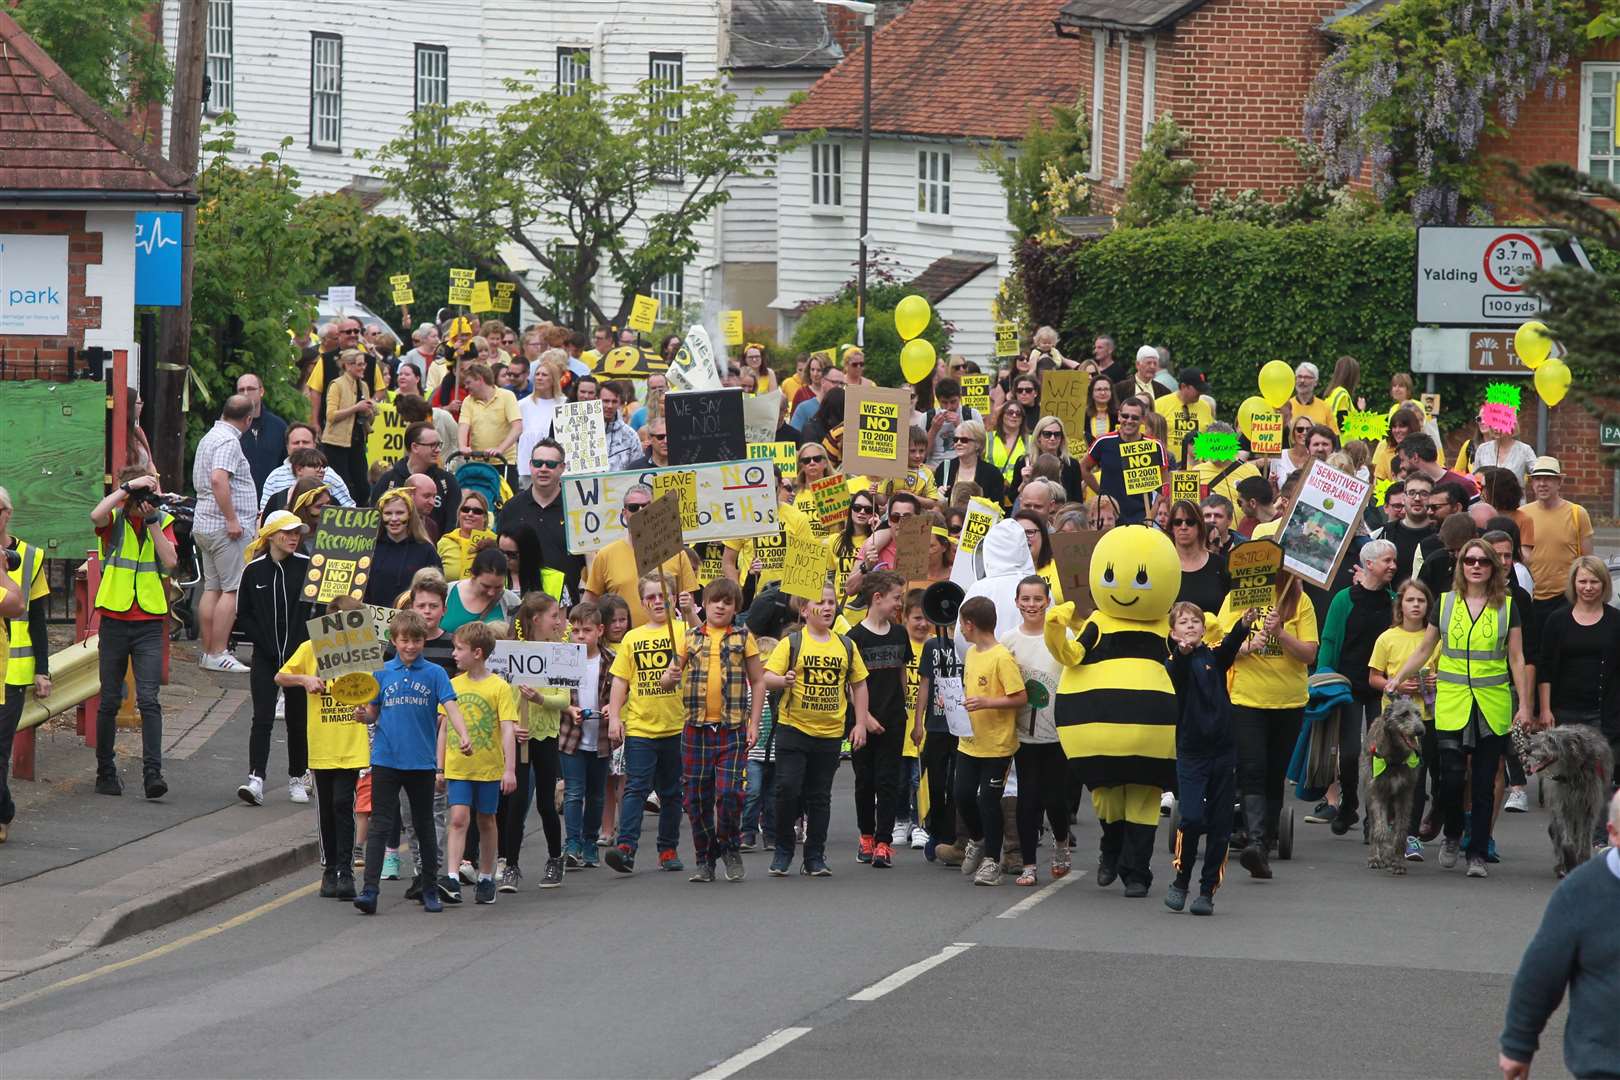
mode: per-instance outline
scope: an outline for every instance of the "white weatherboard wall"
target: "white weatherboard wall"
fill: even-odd
[[[1008,218],[1004,191],[996,174],[980,162],[980,146],[961,141],[873,138],[869,204],[870,249],[897,265],[903,279],[917,276],[938,258],[952,254],[996,258],[999,262],[942,303],[940,315],[956,323],[952,349],[980,362],[994,357],[994,336],[989,304],[1009,270],[1009,252],[1014,234]],[[778,312],[784,340],[792,333],[792,310],[798,303],[823,299],[854,278],[857,269],[860,184],[860,138],[828,136],[842,145],[842,207],[812,207],[810,199],[810,152],[807,146],[783,156],[778,169]],[[922,150],[951,152],[951,213],[948,219],[921,215],[917,211],[917,154]]]

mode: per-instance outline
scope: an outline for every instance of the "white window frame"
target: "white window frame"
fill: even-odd
[[[659,302],[659,315],[664,322],[672,321],[674,313],[678,313],[684,302],[684,270],[678,270],[654,279],[648,286],[648,295]]]
[[[1103,103],[1105,84],[1105,71],[1107,64],[1107,34],[1101,30],[1092,30],[1093,50],[1093,68],[1090,133],[1091,139],[1090,166],[1086,174],[1089,179],[1100,180],[1102,176],[1104,151],[1104,126]]]
[[[1149,37],[1144,40],[1141,145],[1145,147],[1148,135],[1156,118],[1154,114],[1156,106],[1156,38]]]
[[[1611,183],[1620,183],[1620,61],[1594,61],[1583,63],[1581,68],[1578,167],[1581,172],[1590,174],[1593,160],[1590,145],[1593,128],[1593,76],[1601,71],[1610,75],[1610,122],[1611,142],[1618,144],[1610,153],[1598,155],[1600,159],[1609,162],[1609,179]]]
[[[590,46],[582,44],[575,46],[561,46],[557,48],[556,86],[558,93],[571,95],[578,92],[580,84],[591,80],[591,51]],[[583,66],[577,58],[581,55],[585,56]]]
[[[835,141],[821,141],[810,145],[810,202],[812,213],[843,216],[842,184],[843,176],[842,144]]]
[[[675,52],[653,52],[649,54],[648,71],[650,91],[655,104],[666,96],[665,86],[678,90],[684,86],[684,54]],[[683,168],[678,151],[675,160],[668,163],[659,163],[659,179],[677,183],[683,179]],[[666,120],[660,127],[660,134],[667,134],[675,128],[681,118],[681,108],[679,103],[664,109]]]
[[[311,150],[342,151],[342,65],[343,39],[341,35],[314,31],[311,35],[311,48],[309,110],[309,143]],[[330,105],[333,111],[323,112],[322,103]],[[335,85],[327,84],[324,78],[330,78]]]
[[[414,109],[419,110],[425,105],[444,107],[449,105],[448,73],[449,69],[447,46],[417,43],[414,47]],[[424,96],[424,89],[430,92]]]
[[[233,0],[208,0],[206,42],[206,68],[210,83],[209,97],[204,110],[212,116],[234,109],[234,13]]]
[[[949,224],[951,219],[951,191],[952,153],[949,146],[933,149],[919,149],[917,156],[917,216],[919,220]]]
[[[1119,40],[1119,57],[1118,61],[1119,83],[1117,126],[1116,138],[1118,151],[1114,179],[1115,185],[1122,186],[1126,178],[1126,157],[1125,150],[1127,139],[1130,62],[1130,38],[1122,34]]]

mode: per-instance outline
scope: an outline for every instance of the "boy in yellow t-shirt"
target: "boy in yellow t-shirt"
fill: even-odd
[[[938,509],[938,487],[932,472],[926,465],[926,460],[929,442],[926,429],[920,426],[913,426],[910,431],[908,445],[908,471],[903,478],[883,481],[880,490],[885,502],[897,491],[907,491],[916,495],[923,510]]]
[[[438,759],[449,810],[446,871],[438,886],[445,901],[456,905],[462,901],[456,869],[460,864],[472,815],[476,812],[479,835],[479,867],[475,898],[477,904],[492,904],[496,901],[495,862],[499,848],[497,813],[500,796],[516,790],[516,727],[518,716],[515,693],[505,680],[488,672],[486,662],[495,645],[495,634],[487,623],[476,622],[463,625],[454,632],[453,656],[461,673],[450,680],[465,721],[473,752],[446,760],[446,719],[439,720]]]
[[[685,717],[678,688],[664,686],[662,675],[685,649],[685,627],[672,621],[665,600],[665,586],[673,593],[674,587],[656,572],[640,578],[638,599],[647,614],[647,621],[623,636],[610,669],[613,679],[607,711],[610,741],[624,744],[625,785],[619,808],[617,844],[604,853],[603,861],[618,873],[632,873],[648,794],[655,789],[659,798],[658,855],[660,870],[675,871],[685,869],[677,854],[682,814],[681,771],[681,738]]]
[[[802,811],[806,818],[806,835],[801,873],[806,876],[831,876],[825,860],[825,844],[830,815],[832,781],[838,768],[848,704],[854,707],[848,733],[853,747],[864,747],[867,733],[874,726],[868,713],[866,681],[868,674],[862,658],[848,638],[832,629],[837,607],[836,590],[827,583],[818,601],[804,604],[805,626],[781,639],[766,662],[765,687],[781,694],[775,732],[777,763],[776,850],[768,872],[773,876],[786,876],[795,847],[792,823]]]
[[[962,872],[974,874],[975,885],[995,886],[1002,883],[1001,850],[1003,835],[1002,799],[1007,771],[1018,744],[1016,729],[1017,712],[1028,701],[1025,681],[1014,657],[995,637],[997,615],[994,601],[983,596],[968,598],[959,611],[960,632],[971,645],[964,662],[963,703],[971,722],[973,735],[959,739],[955,787],[956,801],[968,831]]]

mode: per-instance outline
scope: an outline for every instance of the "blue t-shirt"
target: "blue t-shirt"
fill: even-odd
[[[811,419],[817,415],[821,403],[819,399],[812,397],[801,403],[794,409],[790,421],[790,425],[802,433]]]
[[[435,770],[437,761],[437,717],[440,704],[457,697],[444,668],[419,658],[407,668],[397,657],[388,661],[378,674],[379,692],[373,700],[381,706],[372,749],[371,764],[402,770]]]

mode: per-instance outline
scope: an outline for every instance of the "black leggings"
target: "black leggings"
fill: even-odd
[[[919,759],[927,785],[930,805],[925,826],[930,838],[938,844],[954,844],[956,840],[956,809],[953,781],[954,762],[957,756],[957,736],[942,731],[927,731]]]
[[[435,775],[433,769],[401,770],[373,764],[371,771],[373,811],[368,830],[363,888],[375,890],[379,887],[385,843],[394,829],[400,806],[400,795],[402,790],[409,802],[422,868],[422,881],[430,886],[437,879],[440,854],[437,845],[434,816]]]
[[[538,808],[550,858],[560,858],[562,853],[562,836],[561,819],[556,807],[556,786],[559,775],[559,758],[556,736],[543,739],[530,739],[528,747],[533,796]],[[509,865],[517,865],[523,838],[528,806],[527,798],[519,800],[515,791],[509,802],[509,812],[504,824],[501,853]]]
[[[903,739],[910,737],[902,720],[891,717],[884,719],[885,731],[881,734],[869,734],[863,746],[852,751],[851,760],[855,784],[854,794],[858,829],[862,835],[873,836],[885,843],[891,840],[900,796],[900,769],[902,758]]]
[[[270,655],[254,648],[250,670],[250,683],[253,712],[250,736],[250,773],[262,779],[266,777],[272,733],[275,725],[275,705],[278,688],[273,680],[280,666]],[[288,776],[300,778],[308,768],[308,751],[306,717],[307,697],[303,691],[294,689],[285,693],[285,717],[288,753]]]
[[[1021,743],[1015,755],[1017,774],[1017,799],[1016,820],[1021,854],[1025,865],[1035,865],[1038,834],[1043,810],[1051,826],[1055,843],[1067,843],[1069,835],[1067,795],[1067,759],[1059,742],[1047,743]]]
[[[354,839],[354,802],[359,769],[313,769],[315,793],[319,821],[321,862],[325,869],[348,873],[352,866]]]
[[[1486,858],[1492,834],[1492,818],[1495,808],[1494,786],[1499,762],[1509,743],[1509,735],[1478,735],[1477,745],[1468,751],[1462,747],[1462,731],[1449,731],[1439,735],[1440,788],[1436,796],[1437,809],[1443,816],[1444,837],[1456,841],[1464,831],[1464,791],[1471,779],[1469,827],[1469,843],[1465,856]]]
[[[1268,842],[1277,835],[1277,825],[1282,807],[1286,769],[1299,734],[1303,708],[1268,709],[1234,706],[1234,736],[1238,757],[1236,773],[1237,785],[1240,797],[1261,796],[1265,799],[1265,838]],[[1250,844],[1256,844],[1260,838],[1251,835]]]
[[[971,839],[984,841],[983,857],[999,861],[1003,842],[1003,818],[1001,804],[1010,757],[980,758],[958,753],[956,763],[956,801]]]

